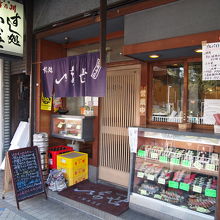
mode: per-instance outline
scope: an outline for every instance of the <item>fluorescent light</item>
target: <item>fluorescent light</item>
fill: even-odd
[[[153,54],[148,56],[151,58],[159,58],[159,55],[155,54]]]
[[[202,49],[200,48],[193,50],[197,53],[202,53]]]

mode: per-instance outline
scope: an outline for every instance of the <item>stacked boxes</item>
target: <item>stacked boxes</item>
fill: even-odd
[[[82,181],[86,179],[88,179],[88,155],[85,153],[78,152],[74,151],[75,152],[70,152],[58,155],[57,156],[57,169],[62,169],[64,174],[64,176],[68,182],[68,186],[70,186]]]

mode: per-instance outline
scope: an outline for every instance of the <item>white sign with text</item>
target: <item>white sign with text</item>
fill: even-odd
[[[135,153],[137,152],[138,138],[138,128],[130,127],[128,128],[129,138],[130,151],[131,153]]]
[[[220,42],[217,42],[213,43],[208,43],[203,45],[202,48],[203,54],[202,54],[203,72],[202,80],[220,80]]]
[[[24,12],[23,5],[19,3],[12,1],[2,1],[0,0],[0,53],[18,56],[23,56],[23,52],[24,30],[23,32],[24,24]]]

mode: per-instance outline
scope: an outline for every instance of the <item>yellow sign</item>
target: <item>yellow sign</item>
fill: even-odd
[[[41,102],[41,110],[44,110],[51,111],[52,107],[52,97],[48,98],[43,96],[43,95],[42,93]]]

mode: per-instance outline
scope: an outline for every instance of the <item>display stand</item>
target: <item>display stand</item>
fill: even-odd
[[[212,133],[201,133],[189,131],[181,131],[147,128],[138,128],[138,146],[137,153],[132,153],[131,170],[129,190],[130,198],[130,208],[148,215],[161,219],[168,219],[213,220],[215,215],[217,216],[219,210],[214,211],[215,206],[219,203],[218,189],[219,185],[219,179],[217,178],[219,174],[220,136]],[[196,206],[197,201],[202,201]],[[191,178],[189,182],[188,181],[187,177]],[[189,158],[187,154],[192,154]]]

